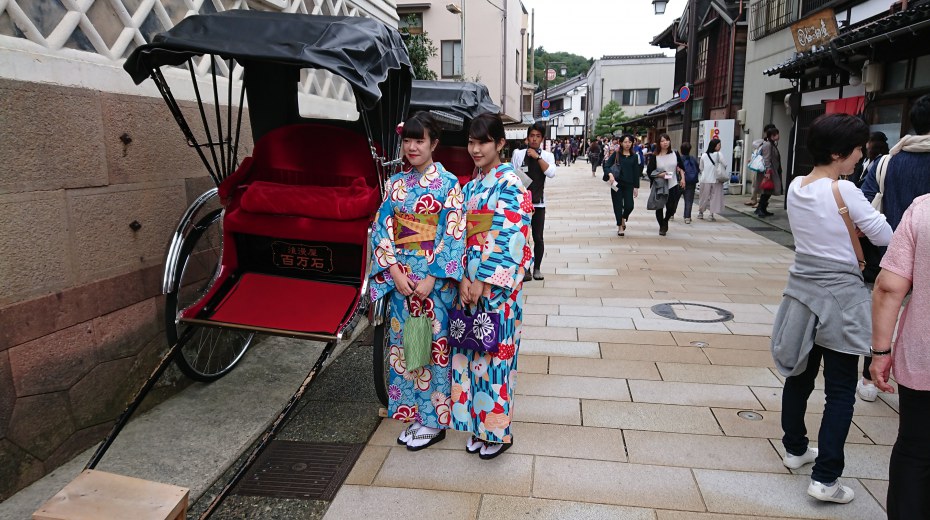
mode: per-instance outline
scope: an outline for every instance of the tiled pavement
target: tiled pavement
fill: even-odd
[[[884,517],[888,459],[897,428],[896,401],[888,395],[873,403],[858,402],[846,449],[846,482],[856,491],[856,500],[845,506],[822,504],[805,495],[811,466],[792,472],[782,466],[779,416],[782,378],[775,372],[768,350],[768,337],[792,256],[791,251],[722,218],[685,225],[679,213],[666,237],[660,237],[652,213],[645,210],[646,189],[642,189],[625,237],[616,237],[607,187],[582,163],[563,169],[548,187],[545,280],[529,283],[516,389],[513,450],[490,462],[464,453],[465,435],[456,433],[429,450],[412,453],[394,443],[401,425],[384,419],[327,513],[326,519],[402,518],[414,511],[428,511],[428,517],[474,519],[563,518],[732,520],[754,518],[806,518],[871,519]],[[704,323],[670,320],[652,312],[653,305],[676,302],[698,303],[722,308],[734,313],[731,322]],[[823,406],[823,391],[816,391],[810,400],[808,426],[815,439]],[[700,321],[717,316],[702,307],[681,307],[680,313]],[[755,410],[762,420],[743,420],[737,412]]]

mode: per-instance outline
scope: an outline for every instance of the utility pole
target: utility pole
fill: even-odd
[[[695,72],[695,67],[698,50],[697,49],[697,8],[698,0],[689,0],[688,11],[688,37],[686,63],[685,80],[687,86],[692,89],[690,98],[684,104],[682,118],[682,137],[681,142],[691,142],[692,113],[693,109],[693,88]]]

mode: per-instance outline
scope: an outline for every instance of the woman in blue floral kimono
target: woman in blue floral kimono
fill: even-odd
[[[460,285],[460,297],[463,305],[476,305],[500,314],[499,349],[497,354],[454,348],[452,354],[452,428],[473,433],[466,446],[468,453],[478,453],[481,459],[492,459],[510,447],[513,441],[511,430],[514,388],[523,304],[522,287],[524,275],[532,260],[532,251],[527,243],[533,206],[531,198],[509,163],[501,163],[499,154],[505,143],[505,134],[502,121],[498,115],[484,114],[474,119],[469,130],[469,150],[479,170],[478,175],[464,187],[465,207],[467,211],[467,234],[465,258],[465,274]],[[457,323],[451,335],[462,334],[462,324]]]
[[[462,191],[456,177],[432,160],[432,153],[438,144],[439,126],[428,113],[418,112],[403,125],[403,152],[412,168],[389,178],[384,201],[373,225],[372,242],[371,301],[387,298],[387,331],[390,343],[389,400],[388,413],[390,417],[410,424],[397,440],[414,452],[443,440],[451,419],[449,348],[447,341],[448,310],[454,303],[458,293],[458,281],[462,278],[465,226]],[[431,363],[413,370],[407,370],[403,346],[403,330],[406,319],[410,316],[429,316],[432,323]]]

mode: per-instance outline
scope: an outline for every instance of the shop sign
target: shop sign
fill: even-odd
[[[814,46],[821,47],[829,45],[830,41],[837,37],[838,32],[834,9],[825,9],[797,22],[791,26],[791,30],[794,40],[796,48],[798,52],[807,52],[812,50]]]

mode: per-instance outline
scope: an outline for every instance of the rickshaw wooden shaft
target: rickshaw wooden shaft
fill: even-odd
[[[193,337],[195,331],[194,327],[188,327],[174,345],[164,355],[155,369],[127,406],[119,417],[111,430],[97,449],[84,469],[95,469],[103,456],[141,403],[172,361],[177,352]]]

